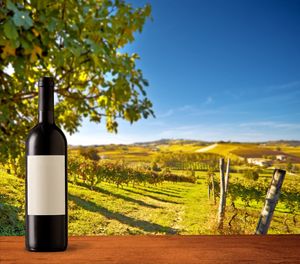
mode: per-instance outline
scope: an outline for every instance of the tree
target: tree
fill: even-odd
[[[142,31],[144,23],[151,13],[151,6],[147,5],[141,8],[134,8],[123,0],[102,0],[76,1],[62,0],[52,1],[46,0],[40,1],[36,0],[14,1],[8,0],[0,3],[0,162],[8,161],[14,164],[24,150],[25,137],[29,130],[37,121],[37,91],[35,83],[42,76],[53,76],[56,81],[57,102],[55,106],[56,116],[56,123],[71,134],[77,131],[84,117],[95,123],[106,122],[106,126],[109,131],[116,132],[118,127],[117,118],[122,118],[132,123],[142,118],[146,118],[154,115],[151,102],[147,97],[145,88],[149,84],[144,78],[141,70],[136,67],[136,62],[139,58],[137,53],[130,54],[124,51],[123,47],[134,40],[134,33]]]
[[[257,170],[251,169],[249,169],[245,171],[244,172],[243,176],[247,179],[250,179],[256,181],[259,179],[259,171]]]
[[[100,155],[99,157],[98,152],[96,148],[92,147],[87,147],[89,148],[83,147],[81,147],[79,151],[80,155],[82,155],[82,156],[91,160],[98,161],[100,160]]]
[[[293,166],[293,164],[289,161],[286,165],[286,169],[287,171],[292,172]]]
[[[161,171],[161,169],[156,162],[152,162],[151,166],[151,170],[157,172]]]
[[[281,147],[279,146],[277,146],[276,149],[277,151],[281,151]]]

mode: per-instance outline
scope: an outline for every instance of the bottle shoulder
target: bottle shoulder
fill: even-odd
[[[61,129],[54,124],[40,123],[31,129],[27,138],[26,143],[26,148],[28,154],[32,153],[37,154],[36,152],[40,150],[43,152],[49,152],[49,154],[59,152],[66,152],[67,142],[66,138],[64,134]]]
[[[53,124],[47,124],[39,123],[31,129],[27,138],[27,140],[31,138],[30,137],[34,135],[46,137],[49,136],[60,136],[67,142],[66,138],[63,132],[57,125]]]
[[[57,132],[58,130],[58,132],[63,138],[66,144],[67,144],[67,139],[65,135],[61,129],[62,128],[60,128],[56,125],[55,124],[56,130]]]

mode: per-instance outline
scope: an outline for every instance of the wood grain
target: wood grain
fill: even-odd
[[[24,248],[24,237],[0,237],[0,263],[61,263],[65,264],[70,263],[114,263],[133,264],[145,263],[166,264],[170,263],[174,264],[205,263],[300,263],[300,235],[258,236],[252,236],[118,236],[70,237],[68,250],[64,252],[47,253],[27,252]]]

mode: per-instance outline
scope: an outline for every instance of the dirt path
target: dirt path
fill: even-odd
[[[206,152],[213,149],[219,145],[216,143],[211,145],[210,145],[206,147],[196,150],[196,152]]]

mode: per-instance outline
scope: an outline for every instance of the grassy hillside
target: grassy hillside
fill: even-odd
[[[206,172],[197,172],[197,184],[187,183],[173,183],[167,182],[157,185],[122,186],[124,188],[118,188],[113,184],[102,182],[91,190],[85,184],[75,185],[69,183],[69,235],[107,235],[140,234],[218,234],[215,228],[216,224],[216,216],[218,204],[214,205],[212,199],[208,200],[207,193]],[[7,174],[2,171],[0,177],[0,235],[24,235],[24,181],[13,176]],[[243,184],[242,174],[234,173],[231,178],[231,188],[235,188],[240,196],[235,202],[238,214],[232,222],[232,228],[228,224],[235,212],[230,205],[232,201],[228,198],[227,209],[224,233],[246,233],[250,234],[254,232],[263,202],[263,198],[256,201],[250,200],[249,204],[245,204],[243,193],[245,194],[252,190]],[[269,233],[300,233],[300,228],[298,221],[299,208],[292,214],[284,203],[279,203]],[[260,183],[269,182],[271,174],[267,173],[260,178]],[[295,178],[289,175],[285,183],[287,186],[295,182]],[[293,215],[297,221],[293,223]]]
[[[232,153],[237,149],[241,147],[241,145],[239,144],[225,144],[217,143],[219,144],[214,144],[215,146],[207,151],[205,151],[205,152],[218,154],[224,156],[234,159],[238,159],[238,156]]]

